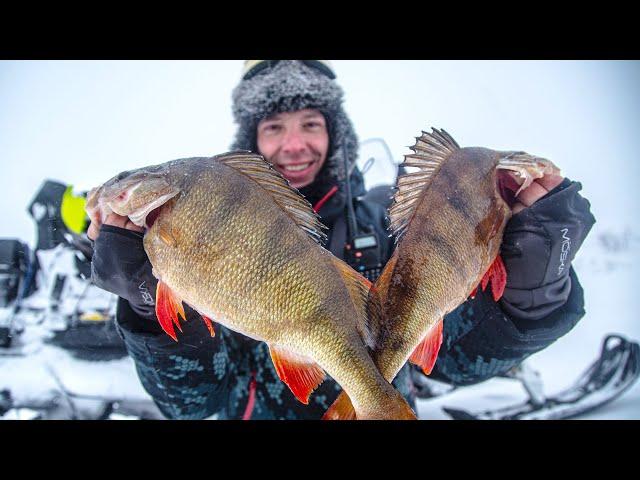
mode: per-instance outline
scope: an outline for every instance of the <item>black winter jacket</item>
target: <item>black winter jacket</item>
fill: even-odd
[[[212,339],[197,313],[186,306],[187,319],[177,344],[162,331],[155,317],[153,303],[156,282],[142,245],[142,234],[104,225],[94,247],[92,277],[99,286],[120,296],[117,311],[117,327],[134,361],[143,386],[166,417],[176,419],[198,419],[214,416],[221,419],[319,419],[340,392],[340,387],[329,377],[311,394],[309,405],[300,404],[277,376],[266,344],[248,338],[219,325],[215,326],[216,336]],[[547,274],[556,270],[557,238],[543,232],[559,218],[568,219],[575,248],[562,264],[567,266],[594,221],[588,209],[588,202],[578,195],[579,183],[566,182],[528,209],[513,217],[506,228],[503,255],[509,276],[513,274],[520,284],[508,284],[504,299],[497,303],[493,301],[488,290],[467,301],[444,318],[444,339],[431,377],[457,385],[473,384],[506,372],[532,354],[543,349],[572,329],[584,313],[583,291],[573,270],[569,267],[556,279]],[[357,169],[350,183],[355,197],[355,213],[359,230],[376,232],[381,242],[382,259],[385,264],[393,252],[394,242],[387,234],[386,206],[367,200],[362,178]],[[331,245],[336,220],[345,214],[344,196],[339,194],[330,198],[319,211],[323,223],[329,227],[327,245]],[[415,394],[409,370],[414,366],[405,365],[393,382],[411,405],[415,406]],[[555,283],[562,285],[553,287],[548,299],[542,294],[523,300],[523,294]],[[302,189],[314,204],[331,186],[325,186],[324,190]],[[343,252],[340,248],[332,252],[343,259]],[[532,250],[537,257],[527,256]]]

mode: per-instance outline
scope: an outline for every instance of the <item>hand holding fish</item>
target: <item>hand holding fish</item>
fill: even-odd
[[[94,242],[99,235],[101,224],[110,225],[138,232],[143,232],[144,228],[135,225],[128,217],[119,215],[115,213],[110,213],[102,223],[99,218],[94,218],[92,219],[87,231],[87,237]]]
[[[512,210],[514,214],[521,211],[525,208],[529,207],[538,200],[562,183],[565,177],[552,173],[547,173],[542,177],[533,181],[529,186],[521,191],[517,197],[517,202],[513,205]]]
[[[480,283],[483,292],[490,282],[493,299],[499,301],[506,285],[506,270],[499,253],[505,226],[513,213],[512,208],[520,201],[523,209],[546,194],[547,189],[562,182],[559,169],[549,160],[519,151],[496,151],[483,148],[461,148],[446,131],[433,129],[432,133],[423,132],[412,149],[414,153],[405,156],[404,166],[417,167],[419,171],[401,176],[389,215],[393,232],[398,240],[396,250],[376,282],[371,302],[382,306],[385,316],[385,323],[372,354],[376,364],[386,379],[391,382],[407,360],[419,365],[427,375],[434,366],[443,337],[443,318],[469,297],[474,297]],[[328,419],[353,419],[353,409],[345,395],[340,395],[324,416]],[[536,179],[546,180],[532,188]]]

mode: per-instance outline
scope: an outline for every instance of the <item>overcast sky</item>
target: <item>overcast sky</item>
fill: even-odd
[[[581,181],[598,222],[597,228],[621,230],[636,225],[640,138],[640,62],[624,61],[333,61],[338,78],[345,91],[345,107],[361,140],[383,136],[398,162],[420,132],[433,126],[446,129],[462,146],[482,146],[498,149],[519,149],[552,159],[570,178]],[[72,184],[78,190],[89,189],[123,170],[182,157],[213,155],[229,150],[235,130],[231,114],[231,91],[240,77],[242,60],[232,61],[0,61],[0,159],[3,187],[0,191],[0,237],[18,237],[33,243],[35,228],[25,210],[44,179],[49,178]]]

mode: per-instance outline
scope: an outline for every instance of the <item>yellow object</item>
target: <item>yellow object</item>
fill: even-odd
[[[85,210],[86,199],[81,196],[77,196],[73,194],[72,185],[68,186],[63,195],[61,205],[61,217],[66,227],[71,231],[77,234],[81,234],[86,231],[87,223],[87,218]]]
[[[108,317],[98,312],[86,312],[80,316],[80,320],[83,321],[103,321],[107,320]]]
[[[245,60],[243,67],[242,73],[242,77],[243,76],[257,65],[263,62],[265,60]]]

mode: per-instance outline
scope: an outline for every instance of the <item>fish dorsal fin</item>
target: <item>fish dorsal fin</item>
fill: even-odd
[[[381,305],[375,289],[369,280],[357,272],[345,262],[332,255],[332,260],[337,268],[342,277],[348,292],[352,300],[357,313],[356,322],[356,327],[365,344],[370,347],[374,348],[380,335],[383,319]]]
[[[327,228],[320,222],[320,217],[314,212],[310,203],[294,188],[289,185],[288,181],[261,156],[247,151],[234,151],[216,157],[217,161],[234,169],[252,179],[269,193],[275,201],[289,217],[315,241],[319,243],[326,240],[326,234],[322,231]]]
[[[443,163],[452,153],[460,148],[453,138],[445,131],[432,128],[432,133],[422,132],[422,136],[416,138],[416,144],[411,148],[414,153],[409,155],[405,155],[405,160],[402,166],[420,168],[417,172],[405,174],[399,177],[393,204],[389,210],[390,227],[397,240],[401,237],[414,213],[421,195],[429,186],[433,178]]]

